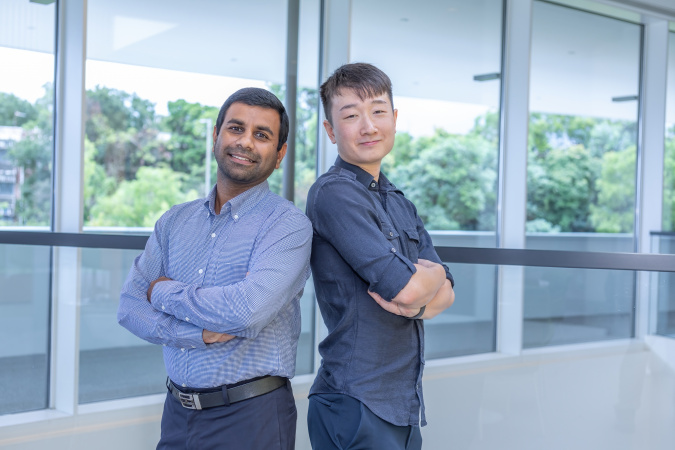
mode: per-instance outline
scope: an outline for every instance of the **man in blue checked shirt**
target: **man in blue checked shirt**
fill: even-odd
[[[337,147],[339,155],[334,165],[314,183],[308,194],[307,213],[314,227],[311,264],[317,299],[329,335],[319,345],[322,362],[310,393],[308,416],[309,434],[313,449],[420,450],[422,441],[419,425],[426,425],[421,382],[424,363],[424,319],[431,319],[454,303],[453,279],[447,267],[442,264],[414,206],[380,171],[382,159],[393,149],[396,127],[397,110],[393,108],[392,86],[389,76],[370,64],[356,63],[341,66],[321,86],[320,93],[326,117],[324,124],[328,137]]]
[[[163,345],[168,391],[162,418],[159,449],[294,449],[297,412],[289,379],[294,376],[297,344],[301,326],[299,302],[308,276],[312,234],[311,223],[292,203],[270,192],[267,179],[286,154],[289,122],[284,106],[271,92],[256,88],[246,88],[233,93],[222,106],[213,132],[214,144],[213,150],[218,167],[216,185],[207,198],[174,206],[159,219],[143,253],[136,258],[122,290],[118,315],[119,323],[136,335],[150,342]]]

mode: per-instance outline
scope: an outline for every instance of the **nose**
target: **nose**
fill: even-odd
[[[377,128],[374,123],[374,122],[370,116],[366,114],[363,117],[361,131],[361,133],[365,135],[369,134],[373,134],[377,132]]]
[[[246,132],[245,132],[240,135],[236,141],[237,145],[248,149],[252,148],[252,142],[253,138],[252,133]]]

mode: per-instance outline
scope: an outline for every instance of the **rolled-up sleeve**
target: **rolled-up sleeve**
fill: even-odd
[[[358,275],[369,284],[369,290],[378,294],[387,301],[393,299],[406,285],[416,270],[414,264],[397,250],[383,234],[377,212],[376,199],[356,181],[341,177],[329,180],[319,187],[308,212],[316,233],[331,244]]]

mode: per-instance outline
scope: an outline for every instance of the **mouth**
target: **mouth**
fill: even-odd
[[[366,146],[370,146],[375,145],[381,141],[378,140],[373,140],[369,141],[361,142],[360,145]]]
[[[233,160],[246,164],[254,164],[257,162],[247,157],[237,154],[232,153],[228,153],[228,154]]]

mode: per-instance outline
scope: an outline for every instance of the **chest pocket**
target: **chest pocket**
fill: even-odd
[[[420,240],[419,235],[416,229],[406,228],[404,231],[405,235],[404,237],[405,245],[407,245],[408,254],[406,255],[413,263],[417,263],[419,256],[419,244]]]

